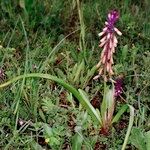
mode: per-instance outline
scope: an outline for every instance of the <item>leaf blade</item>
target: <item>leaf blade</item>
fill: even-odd
[[[129,105],[128,104],[130,111],[130,116],[129,123],[126,135],[125,134],[125,139],[121,150],[125,150],[125,148],[127,144],[131,130],[133,125],[134,117],[134,110],[133,106]]]
[[[124,104],[115,116],[112,121],[112,123],[114,123],[118,121],[123,113],[127,110],[128,107],[129,106],[125,104],[125,106]]]

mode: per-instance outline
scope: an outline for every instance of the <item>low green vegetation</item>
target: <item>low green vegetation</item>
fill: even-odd
[[[82,0],[15,0],[1,0],[0,3],[0,101],[0,149],[9,150],[21,149],[34,150],[50,149],[55,150],[98,150],[102,149],[107,150],[121,150],[129,149],[150,150],[150,56],[150,3],[148,0],[138,1],[126,0],[122,1]],[[122,33],[122,36],[118,37],[118,43],[115,53],[113,57],[114,61],[113,68],[114,73],[108,81],[104,80],[103,75],[98,78],[92,79],[99,74],[96,66],[100,60],[102,50],[99,46],[100,37],[97,35],[103,30],[107,15],[112,10],[117,10],[121,16],[115,25]],[[115,88],[117,80],[121,81],[122,90],[119,96],[114,96]]]

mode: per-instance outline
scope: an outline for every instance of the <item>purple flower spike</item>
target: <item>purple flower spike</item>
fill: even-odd
[[[121,95],[123,91],[123,78],[117,78],[115,82],[115,92],[114,96],[117,97]]]
[[[108,15],[108,22],[107,20],[108,26],[108,32],[113,32],[114,30],[113,31],[114,27],[115,22],[119,19],[119,13],[116,11],[115,10],[111,11]]]
[[[115,32],[119,35],[123,35],[122,34],[117,28],[116,29],[114,25],[119,18],[119,14],[118,11],[114,10],[112,10],[108,15],[107,21],[105,22],[105,26],[102,32],[99,33],[99,36],[101,36],[107,33],[111,33]]]
[[[105,21],[105,26],[102,31],[102,32],[99,33],[99,36],[101,36],[101,38],[99,46],[101,48],[103,48],[100,59],[99,63],[97,64],[97,68],[101,68],[99,70],[99,75],[94,78],[95,79],[99,77],[100,75],[104,74],[105,79],[106,77],[106,73],[110,74],[108,75],[110,76],[114,74],[112,69],[113,61],[113,53],[115,53],[115,49],[117,46],[118,41],[116,36],[116,32],[118,35],[122,35],[122,33],[114,26],[116,22],[119,18],[119,13],[115,10],[111,11],[108,13],[108,17],[106,23]]]

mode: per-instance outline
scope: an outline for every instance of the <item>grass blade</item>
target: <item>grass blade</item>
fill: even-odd
[[[130,116],[129,123],[127,131],[123,145],[121,150],[125,150],[125,148],[127,144],[131,130],[132,126],[133,126],[134,116],[134,108],[130,105],[128,105],[130,110]]]
[[[81,150],[82,145],[83,141],[83,137],[77,133],[73,136],[72,141],[72,150]]]
[[[83,60],[79,65],[76,71],[74,80],[72,81],[75,82],[78,80],[79,80],[80,75],[82,70],[84,70],[84,67],[85,65]]]
[[[112,123],[118,122],[118,121],[123,113],[127,110],[128,106],[128,105],[125,104],[125,106],[124,104],[115,116],[112,121]]]

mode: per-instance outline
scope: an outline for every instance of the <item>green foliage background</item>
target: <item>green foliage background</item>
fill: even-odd
[[[123,96],[130,105],[134,106],[136,117],[134,124],[137,130],[133,129],[132,135],[128,144],[128,148],[135,149],[135,144],[139,139],[134,136],[142,130],[141,134],[146,133],[150,130],[150,119],[149,115],[150,111],[150,45],[150,4],[149,0],[120,0],[80,0],[79,7],[76,0],[0,0],[0,43],[3,47],[0,50],[0,67],[4,70],[6,75],[2,82],[24,73],[39,72],[56,75],[77,88],[85,89],[89,93],[91,101],[97,94],[101,102],[101,96],[103,92],[103,88],[102,81],[97,82],[90,79],[90,70],[98,63],[101,50],[98,46],[99,40],[98,34],[103,28],[108,12],[113,9],[117,9],[120,13],[120,18],[116,25],[123,34],[119,39],[119,44],[114,57],[115,63],[114,67],[115,73],[114,79],[120,74],[124,74],[124,94]],[[99,134],[99,126],[94,126],[91,119],[78,104],[72,95],[61,87],[50,81],[35,79],[29,79],[25,81],[19,81],[11,86],[0,90],[0,149],[38,149],[42,149],[42,145],[39,144],[40,137],[45,139],[50,137],[50,143],[43,146],[49,149],[68,149],[72,147],[76,147],[75,141],[79,141],[77,147],[81,147],[84,149],[95,149],[98,144],[103,149],[121,149],[126,129],[126,125],[117,132],[117,127],[113,127],[109,136],[105,137]],[[21,129],[17,127],[17,123],[20,118],[27,122]],[[121,121],[128,122],[128,113],[123,116]],[[118,100],[116,110],[121,107],[122,103]],[[64,92],[65,98],[59,96]],[[143,148],[149,142],[145,142]],[[79,16],[79,9],[80,11],[81,19]],[[67,37],[66,37],[69,33],[73,33]]]

